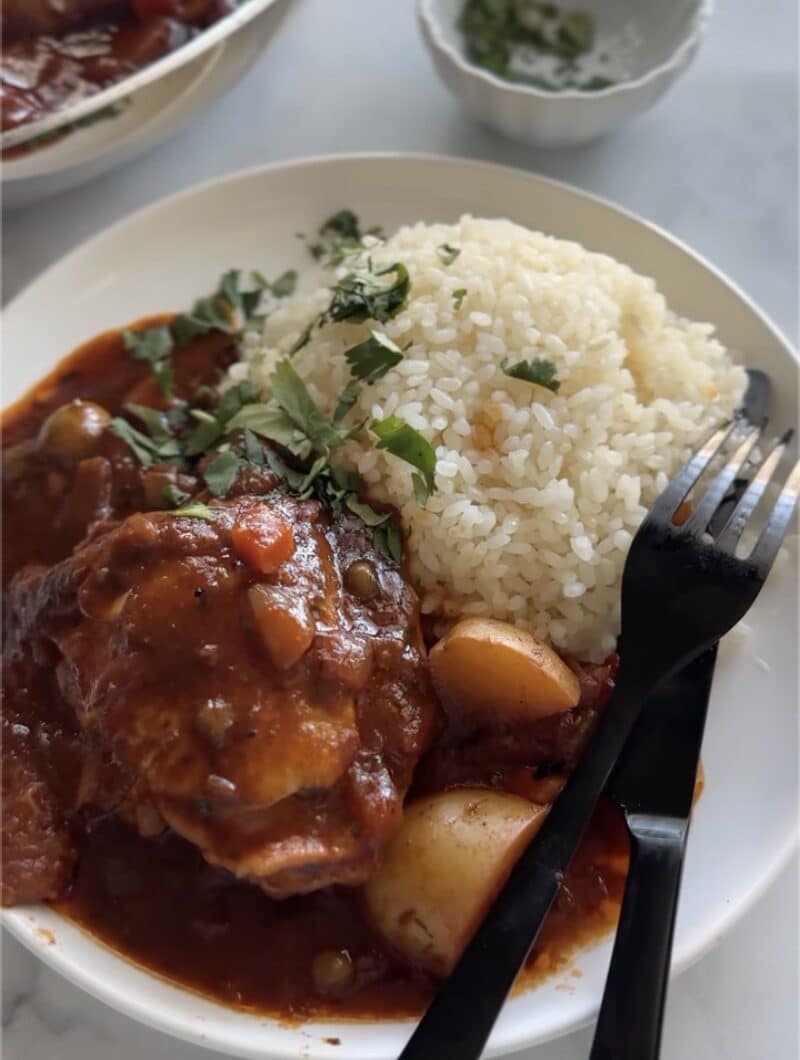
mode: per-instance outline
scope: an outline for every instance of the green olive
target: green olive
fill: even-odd
[[[380,591],[380,582],[374,566],[369,560],[359,560],[350,565],[345,574],[344,581],[346,589],[358,598],[366,600],[375,597]]]
[[[327,995],[334,995],[344,993],[353,982],[355,972],[352,960],[347,950],[340,950],[326,949],[318,952],[313,958],[311,972],[315,990],[318,994]]]
[[[42,424],[38,437],[38,445],[41,451],[69,462],[76,462],[97,453],[98,442],[111,420],[111,416],[102,406],[90,401],[73,400],[57,409]]]

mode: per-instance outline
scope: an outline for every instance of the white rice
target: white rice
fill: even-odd
[[[414,499],[410,467],[368,441],[347,443],[345,462],[362,473],[371,496],[395,504],[409,536],[411,571],[425,611],[448,619],[461,614],[493,616],[526,627],[567,653],[597,660],[613,649],[619,625],[621,571],[632,537],[651,503],[693,448],[740,404],[747,378],[714,337],[712,326],[680,319],[669,310],[654,281],[607,257],[504,221],[463,218],[458,224],[406,226],[373,253],[376,263],[404,262],[412,278],[409,304],[393,321],[377,326],[406,351],[404,360],[375,385],[363,391],[352,418],[398,416],[420,431],[437,450],[437,489],[423,510]],[[293,363],[319,404],[329,412],[350,377],[343,351],[368,336],[369,324],[329,324],[317,330]],[[265,355],[250,366],[254,378],[268,392],[270,372],[314,315],[327,306],[331,293],[323,288],[287,299],[267,320],[264,333]],[[542,356],[556,364],[559,393],[504,376],[499,364],[507,356],[513,362]],[[456,261],[444,267],[436,249],[444,243],[461,249]],[[460,310],[454,307],[454,291],[467,289]],[[248,373],[241,363],[230,370],[232,381]]]

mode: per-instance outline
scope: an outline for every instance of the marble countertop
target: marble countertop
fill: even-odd
[[[348,0],[299,0],[273,44],[247,77],[172,141],[123,170],[4,219],[4,298],[9,298],[64,252],[128,212],[191,184],[258,163],[309,155],[371,150],[423,151],[481,158],[532,169],[569,182],[620,203],[684,239],[737,281],[794,341],[797,335],[797,6],[795,0],[773,0],[757,7],[749,0],[719,0],[709,38],[692,69],[654,110],[612,139],[572,151],[544,153],[509,142],[475,124],[437,80],[418,35],[410,0]],[[788,1060],[798,1054],[798,868],[795,862],[719,947],[674,982],[668,1004],[663,1060]],[[40,965],[11,938],[3,939],[3,1060],[214,1060],[216,1054],[169,1039],[114,1013]],[[525,1060],[585,1060],[591,1035],[586,1030],[524,1053]]]

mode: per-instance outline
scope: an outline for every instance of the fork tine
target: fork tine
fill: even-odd
[[[791,472],[751,554],[749,559],[760,567],[765,574],[771,567],[778,553],[800,495],[800,461],[797,462]]]
[[[739,421],[733,420],[715,431],[698,452],[694,454],[670,482],[654,503],[648,514],[647,522],[669,522],[677,509],[695,483],[725,442]]]
[[[723,468],[710,484],[707,490],[684,525],[686,531],[694,533],[704,533],[713,515],[725,497],[731,485],[735,480],[744,466],[761,433],[762,427],[758,426],[751,428]]]
[[[773,447],[763,460],[757,471],[716,540],[720,548],[731,551],[735,548],[747,523],[755,510],[765,490],[772,479],[783,457],[793,432],[789,430]]]

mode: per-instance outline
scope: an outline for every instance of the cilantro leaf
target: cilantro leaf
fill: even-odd
[[[466,288],[459,288],[453,292],[453,305],[456,310],[460,309],[464,299],[468,293]]]
[[[419,432],[395,416],[390,416],[382,420],[372,423],[371,428],[378,437],[378,448],[384,449],[418,469],[422,473],[419,477],[421,488],[414,484],[415,494],[423,494],[422,486],[427,492],[425,499],[436,489],[435,478],[436,455],[434,449]]]
[[[394,519],[390,520],[370,529],[372,540],[376,549],[389,557],[397,563],[401,563],[403,550],[402,536]]]
[[[553,392],[557,392],[560,387],[560,382],[556,376],[556,367],[552,361],[544,358],[535,358],[529,361],[523,360],[511,365],[506,357],[501,363],[502,372],[510,377],[522,380],[545,387]]]
[[[369,528],[380,526],[389,521],[392,517],[392,512],[379,512],[370,505],[362,501],[354,494],[349,494],[345,500],[346,507],[354,514]]]
[[[296,270],[290,269],[281,274],[275,281],[270,282],[262,271],[255,269],[251,270],[252,280],[262,289],[270,291],[275,297],[280,298],[287,297],[294,293],[298,279],[298,274]]]
[[[306,326],[290,349],[288,354],[291,356],[298,352],[307,345],[310,340],[315,321],[313,321]]]
[[[361,476],[358,472],[350,471],[338,465],[331,465],[330,470],[332,480],[339,489],[345,492],[356,492],[360,491],[363,485]]]
[[[127,329],[122,332],[122,338],[125,349],[133,359],[147,363],[161,391],[166,397],[170,397],[172,392],[172,378],[170,358],[174,343],[170,329],[162,324],[139,332]]]
[[[166,413],[151,407],[133,403],[126,403],[125,410],[140,420],[145,427],[152,440],[158,445],[168,445],[175,442],[174,437],[169,429]]]
[[[152,438],[135,428],[126,420],[120,417],[113,417],[109,424],[110,430],[119,438],[129,446],[143,467],[149,467],[160,459],[158,447]]]
[[[169,514],[176,517],[198,518],[208,521],[214,521],[214,514],[213,510],[201,502],[197,501],[193,501],[181,507],[170,511]]]
[[[311,396],[306,386],[288,359],[284,359],[277,364],[270,378],[274,398],[292,422],[316,445],[326,449],[339,444],[347,438],[350,432],[335,426],[328,422]]]
[[[414,472],[411,477],[413,491],[417,502],[420,507],[424,507],[431,495],[431,491],[426,480],[421,474]]]
[[[385,333],[372,329],[370,338],[346,351],[344,356],[351,369],[352,376],[369,384],[376,382],[403,359],[403,352]]]
[[[239,429],[244,430],[277,443],[302,458],[309,455],[309,443],[280,406],[275,402],[257,402],[242,407],[226,424],[226,433],[230,434]]]
[[[449,266],[457,259],[461,252],[461,248],[454,247],[447,243],[444,243],[437,247],[437,253],[441,261],[444,266]]]
[[[332,233],[343,238],[347,238],[357,240],[361,240],[361,234],[358,217],[352,210],[344,208],[340,210],[328,218],[319,229],[319,234],[324,236]]]
[[[183,344],[200,335],[216,330],[230,334],[234,331],[231,311],[225,307],[228,303],[215,296],[209,296],[197,300],[190,313],[178,315],[173,322],[171,329],[176,342]]]
[[[175,484],[167,482],[162,489],[162,495],[165,501],[172,507],[176,507],[181,505],[189,499],[190,494],[180,489]]]
[[[223,497],[227,495],[237,476],[241,462],[238,456],[231,450],[226,450],[218,453],[206,468],[203,475],[205,483],[212,494],[217,497]]]
[[[338,425],[344,418],[357,401],[361,391],[361,385],[360,381],[356,379],[352,379],[340,394],[334,411],[333,422]]]
[[[297,270],[291,269],[286,271],[280,276],[270,285],[270,289],[273,295],[278,298],[288,297],[294,293],[296,289],[298,278]]]
[[[331,288],[332,296],[329,308],[321,315],[320,324],[327,320],[338,322],[342,321],[361,322],[371,318],[384,324],[397,315],[406,306],[411,279],[405,266],[398,262],[377,270],[351,272]],[[389,284],[380,282],[382,277],[393,275],[395,280]]]
[[[261,301],[261,289],[244,290],[239,287],[240,270],[229,270],[221,279],[215,298],[218,302],[221,301],[227,304],[231,309],[239,312],[243,315],[245,322],[249,322]]]
[[[195,420],[195,426],[186,437],[183,447],[186,456],[197,456],[207,451],[221,438],[224,429],[216,417],[208,411],[201,409],[190,409],[190,417]]]

